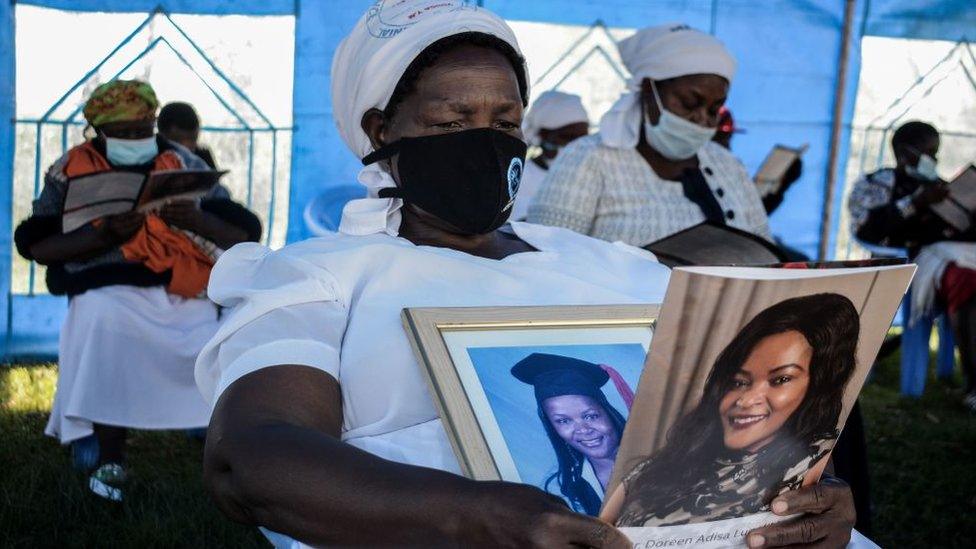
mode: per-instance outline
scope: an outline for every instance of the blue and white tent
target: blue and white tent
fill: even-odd
[[[140,60],[160,52],[186,69],[187,81],[203,90],[200,101],[209,101],[226,114],[225,121],[205,128],[211,136],[226,135],[239,154],[234,157],[235,195],[255,208],[265,221],[266,241],[275,245],[309,237],[306,207],[314,199],[321,223],[334,224],[343,203],[361,192],[354,183],[360,162],[343,145],[334,126],[330,96],[330,61],[339,41],[374,0],[18,0],[0,3],[0,325],[5,355],[52,352],[67,300],[44,293],[38,268],[19,263],[10,240],[25,206],[38,191],[46,162],[80,139],[83,123],[77,114],[84,94],[98,78],[139,75]],[[924,101],[956,74],[970,99],[976,96],[976,48],[968,41],[976,35],[976,1],[962,0],[468,0],[491,9],[513,23],[529,59],[534,94],[554,87],[589,94],[587,106],[605,106],[615,86],[622,87],[625,75],[611,43],[639,27],[679,20],[720,37],[741,62],[729,101],[737,122],[749,132],[735,138],[734,152],[754,171],[774,143],[809,144],[802,177],[772,220],[774,232],[791,245],[813,255],[836,255],[845,183],[869,159],[883,160],[884,142],[892,127],[912,114],[911,105]],[[131,28],[122,29],[119,42],[83,63],[77,79],[53,85],[51,104],[30,114],[17,107],[18,83],[49,69],[30,60],[39,49],[69,52],[73,44],[99,33],[98,28],[78,28],[76,36],[29,34],[15,25],[30,12],[34,18],[66,13],[128,13]],[[892,104],[873,117],[870,129],[855,126],[855,105],[862,68],[862,46],[872,37],[948,41],[948,52],[919,73]],[[265,82],[263,99],[224,68],[204,39],[221,33],[220,20],[235,21],[241,16],[286,22],[291,82]],[[976,144],[976,110],[953,131]],[[183,20],[188,16],[213,16],[216,24],[192,25]],[[859,149],[852,157],[852,135]],[[255,73],[250,79],[272,78]],[[591,74],[605,74],[598,83]],[[862,161],[851,169],[853,157]]]

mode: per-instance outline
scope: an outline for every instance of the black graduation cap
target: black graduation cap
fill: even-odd
[[[609,374],[596,364],[575,358],[543,353],[533,353],[515,364],[511,370],[512,375],[521,381],[534,386],[536,399],[540,403],[550,397],[566,395],[582,395],[597,398],[601,396],[601,388],[610,378]]]

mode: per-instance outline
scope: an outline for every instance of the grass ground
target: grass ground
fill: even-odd
[[[266,545],[256,530],[228,522],[209,501],[202,488],[200,474],[201,444],[178,433],[138,432],[130,439],[129,456],[133,478],[123,505],[111,505],[87,494],[84,476],[70,469],[70,454],[42,433],[54,388],[56,369],[51,365],[0,367],[0,547],[257,547]],[[861,399],[868,438],[874,508],[874,539],[883,547],[972,547],[976,534],[976,416],[963,409],[955,386],[959,381],[931,382],[921,400],[907,400],[898,395],[898,354],[879,364]]]

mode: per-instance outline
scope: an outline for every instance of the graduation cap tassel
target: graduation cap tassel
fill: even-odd
[[[610,366],[605,364],[599,364],[599,367],[606,372],[609,376],[621,397],[624,402],[629,413],[634,400],[634,393],[620,374],[620,373]]]

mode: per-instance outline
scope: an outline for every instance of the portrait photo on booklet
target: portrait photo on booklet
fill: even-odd
[[[595,516],[599,513],[615,462],[636,387],[645,364],[657,311],[655,306],[618,305],[589,307],[526,307],[404,310],[404,320],[466,475],[479,480],[502,480],[533,485],[563,499],[575,511]]]
[[[742,546],[748,530],[783,519],[770,514],[770,502],[780,493],[817,483],[914,273],[912,265],[834,269],[790,269],[719,267],[681,267],[673,272],[650,351],[619,450],[601,517],[621,528],[638,546],[659,547],[675,546],[704,548]]]

